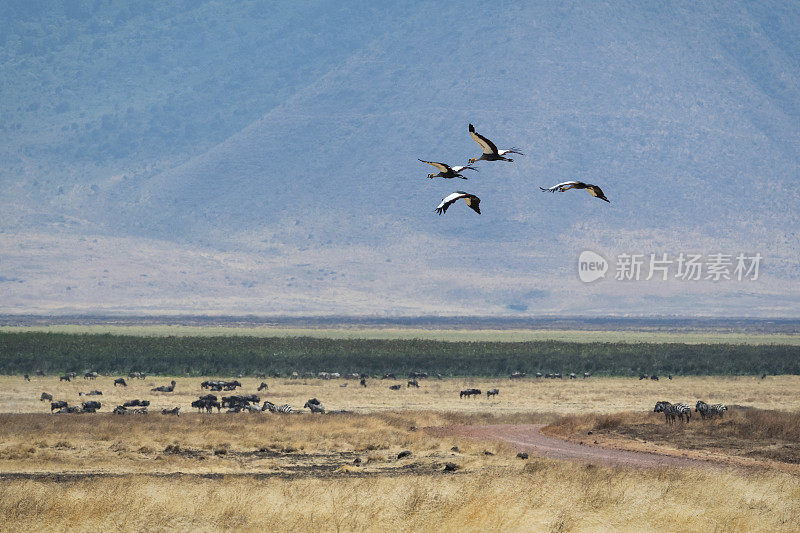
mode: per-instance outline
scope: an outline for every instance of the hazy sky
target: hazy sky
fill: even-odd
[[[0,194],[0,312],[73,312],[327,314],[799,316],[798,242],[800,157],[800,8],[788,2],[700,4],[617,2],[542,2],[493,6],[444,2],[367,3],[305,2],[267,5],[258,2],[6,3],[0,7]],[[469,122],[503,148],[518,147],[526,154],[512,162],[479,162],[468,180],[426,180],[431,169],[416,158],[462,164],[481,152],[466,130]],[[441,217],[433,212],[440,199],[458,188],[481,196],[481,216],[458,202]],[[539,190],[570,178],[601,185],[611,204],[579,191],[551,194]],[[579,255],[588,250],[597,254],[584,268],[605,269],[605,277],[588,283],[579,277]]]

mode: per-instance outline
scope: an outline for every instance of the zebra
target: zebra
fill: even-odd
[[[524,372],[519,371],[515,371],[510,375],[510,379],[520,379],[525,377],[526,373]]]
[[[706,402],[702,401],[697,401],[695,409],[695,412],[699,412],[702,419],[713,417],[713,413],[710,412],[709,406]]]
[[[653,412],[663,412],[665,416],[666,423],[674,423],[677,415],[676,407],[669,402],[665,401],[660,401],[655,404]]]
[[[487,390],[487,398],[498,395],[499,393],[499,389],[495,388],[493,389]]]
[[[674,405],[677,415],[683,422],[684,418],[686,423],[689,423],[691,416],[691,410],[690,406],[684,403],[678,403]]]
[[[278,406],[270,402],[265,400],[263,405],[261,409],[263,411],[269,411],[273,413],[278,413],[287,414],[292,412],[292,408],[289,404],[285,404]]]
[[[721,419],[724,415],[724,411],[728,410],[727,406],[723,404],[714,404],[710,406],[709,407],[710,412],[714,414],[715,415],[719,415]]]

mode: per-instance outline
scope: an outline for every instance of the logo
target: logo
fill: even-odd
[[[604,277],[608,269],[608,263],[604,257],[592,251],[586,250],[580,254],[578,262],[578,274],[581,281],[585,283],[590,283]]]

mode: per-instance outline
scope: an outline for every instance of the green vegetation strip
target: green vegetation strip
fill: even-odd
[[[369,339],[406,340],[419,339],[443,341],[474,341],[497,342],[556,341],[583,343],[667,343],[696,344],[783,344],[800,346],[800,335],[762,333],[677,331],[609,331],[505,329],[464,329],[378,328],[361,327],[343,328],[294,328],[267,326],[244,327],[223,326],[147,325],[74,325],[26,326],[10,326],[0,327],[0,332],[33,332],[106,334],[144,336],[195,336],[310,337],[336,339]]]
[[[575,342],[546,341],[506,342],[469,341],[452,342],[418,339],[341,339],[306,337],[190,336],[132,336],[28,332],[24,333],[0,333],[0,372],[8,374],[41,371],[49,373],[92,370],[107,374],[137,371],[160,374],[221,375],[261,372],[355,372],[373,374],[423,371],[451,376],[502,376],[515,371],[536,372],[591,372],[597,375],[630,375],[642,372],[683,375],[755,374],[800,374],[800,346],[789,345]]]

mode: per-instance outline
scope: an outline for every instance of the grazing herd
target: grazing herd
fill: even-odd
[[[221,412],[224,408],[228,413],[255,412],[265,412],[285,414],[297,412],[288,404],[278,405],[267,400],[262,401],[258,394],[236,394],[219,398],[214,394],[206,394],[191,402],[191,407],[201,413]],[[697,400],[693,411],[689,404],[657,401],[652,412],[664,414],[666,424],[671,425],[678,421],[688,424],[691,420],[693,413],[698,414],[702,420],[722,418],[728,407],[723,404],[710,404]],[[54,399],[51,393],[41,392],[40,402],[50,402],[50,413],[94,413],[102,408],[101,402],[94,400],[84,401],[77,405],[69,405],[67,401]],[[337,379],[359,379],[361,387],[367,387],[367,378],[377,379],[379,377],[353,373],[343,374],[332,372],[302,373],[303,379],[316,378],[324,380]],[[113,414],[147,414],[150,400],[132,399],[124,402],[113,409]],[[212,392],[233,391],[244,386],[239,380],[207,380],[200,383],[200,388]],[[429,377],[427,372],[410,372],[405,387],[420,389],[420,380]],[[311,398],[302,407],[313,413],[328,413],[317,398]],[[459,392],[459,399],[479,398],[483,393],[482,389],[468,388]],[[172,380],[169,385],[160,385],[149,390],[153,393],[175,393],[176,381]],[[565,374],[535,372],[535,378],[563,379]],[[161,409],[162,414],[180,416],[181,406]],[[94,389],[88,392],[78,392],[79,396],[103,396],[102,391]],[[146,379],[147,373],[132,372],[127,375],[129,379]],[[76,375],[73,371],[59,376],[59,381],[72,381]],[[486,398],[499,397],[499,388],[486,389]],[[114,387],[127,387],[126,379],[120,377],[113,380]],[[526,377],[526,372],[514,371],[508,378],[518,380]],[[85,380],[96,380],[99,376],[97,372],[87,372],[82,375]],[[385,373],[379,378],[383,380],[398,380],[395,373]],[[640,374],[639,380],[659,380],[657,375]],[[269,391],[269,386],[262,380],[256,392]],[[402,384],[396,383],[389,386],[389,390],[398,391],[402,389]],[[300,374],[293,372],[286,376],[290,379],[300,379]],[[565,375],[570,379],[577,379],[578,374],[572,372]],[[592,377],[590,372],[583,372],[582,378]],[[441,374],[436,374],[437,379],[442,379]],[[276,378],[281,374],[273,373]],[[267,376],[263,373],[257,376]]]
[[[691,419],[692,415],[692,409],[688,404],[682,403],[673,404],[667,401],[658,401],[655,405],[653,412],[657,412],[664,413],[667,424],[674,424],[677,419],[688,424]],[[703,401],[698,401],[695,406],[694,412],[699,413],[703,421],[707,418],[712,419],[716,416],[723,417],[724,411],[728,410],[727,406],[723,404],[716,404],[710,405]]]

